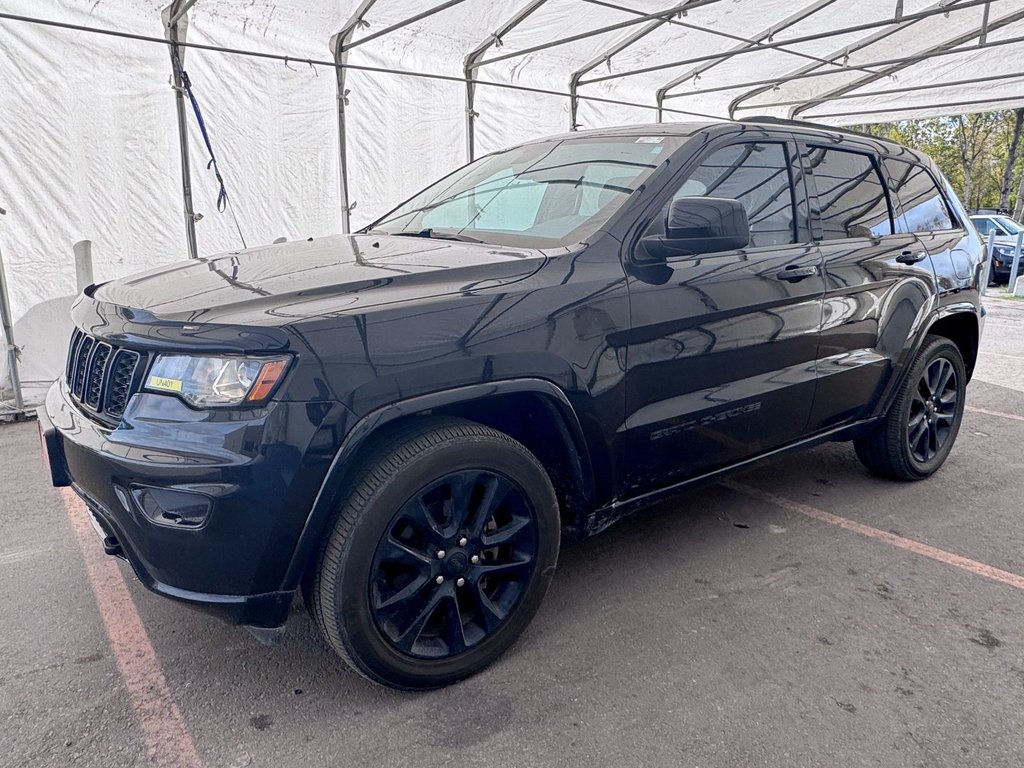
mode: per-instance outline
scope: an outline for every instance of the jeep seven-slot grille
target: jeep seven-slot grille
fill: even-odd
[[[141,370],[142,357],[140,353],[98,340],[76,329],[71,337],[66,373],[66,382],[71,393],[77,401],[93,412],[111,419],[117,419],[122,415],[131,396],[139,388],[138,374]]]

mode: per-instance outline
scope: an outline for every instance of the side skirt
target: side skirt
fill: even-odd
[[[593,536],[603,531],[623,518],[657,502],[693,488],[708,484],[727,474],[749,468],[764,461],[827,442],[850,440],[863,433],[879,421],[880,417],[874,417],[824,431],[761,454],[680,482],[624,500],[618,500],[593,512],[585,521],[585,536]]]

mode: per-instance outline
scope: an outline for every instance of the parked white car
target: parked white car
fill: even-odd
[[[997,283],[1008,283],[1012,268],[1014,252],[1018,233],[1024,230],[1024,226],[1005,215],[976,215],[970,217],[981,235],[986,239],[993,230],[996,235],[993,248],[991,277]]]

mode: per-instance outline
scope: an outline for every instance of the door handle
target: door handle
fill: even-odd
[[[925,259],[927,255],[926,253],[922,251],[904,250],[896,259],[897,262],[908,265],[917,263]]]
[[[790,265],[776,275],[777,279],[792,282],[797,282],[806,278],[818,275],[818,266],[802,266]]]

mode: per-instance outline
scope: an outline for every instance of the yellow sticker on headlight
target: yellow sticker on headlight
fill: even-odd
[[[147,384],[148,388],[177,392],[182,392],[182,381],[174,379],[163,377],[153,375],[149,377]]]

